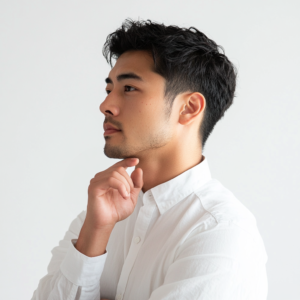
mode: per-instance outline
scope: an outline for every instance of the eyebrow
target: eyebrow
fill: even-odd
[[[128,72],[130,73],[124,73],[117,76],[117,81],[121,81],[127,79],[133,79],[141,81],[145,81],[140,76],[132,72]],[[105,82],[108,84],[109,83],[113,84],[113,82],[111,78],[107,77],[105,80]]]

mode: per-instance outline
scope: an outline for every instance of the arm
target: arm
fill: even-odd
[[[87,215],[78,239],[76,246],[78,251],[90,257],[95,257],[104,254],[111,233],[116,223],[127,218],[134,211],[139,193],[143,185],[142,172],[140,168],[134,170],[130,177],[126,171],[126,168],[136,165],[139,159],[130,159],[126,159],[117,163],[110,168],[103,172],[97,173],[94,178],[90,181],[90,185],[88,189],[88,198]]]
[[[52,250],[52,257],[47,269],[47,275],[41,279],[33,295],[32,300],[42,300],[46,299],[50,300],[69,299],[79,299],[75,297],[80,295],[80,299],[93,299],[100,298],[100,294],[99,283],[101,274],[103,269],[107,254],[98,257],[92,258],[87,257],[76,250],[73,243],[77,239],[85,218],[86,213],[83,211],[77,218],[73,220],[63,239],[59,243],[59,245]],[[90,276],[87,283],[84,276],[87,272]]]
[[[138,159],[126,159],[117,163],[103,172],[97,173],[90,183],[88,190],[88,202],[86,216],[78,219],[74,220],[64,238],[57,247],[52,250],[53,257],[48,267],[48,273],[45,277],[41,279],[38,287],[33,296],[32,300],[54,300],[65,299],[69,300],[100,299],[100,279],[107,255],[106,248],[110,235],[116,223],[128,217],[134,210],[138,196],[143,184],[142,175],[142,170],[138,168],[132,173],[130,178],[125,169],[133,166],[138,163]]]

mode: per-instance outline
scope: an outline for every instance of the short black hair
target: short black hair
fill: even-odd
[[[112,58],[118,59],[124,52],[132,50],[145,50],[151,52],[154,62],[154,71],[166,79],[165,96],[168,106],[168,116],[170,116],[173,102],[177,95],[186,92],[198,92],[204,95],[206,102],[203,120],[199,129],[199,137],[203,148],[216,123],[223,117],[224,113],[233,102],[234,95],[236,84],[237,71],[235,67],[225,55],[224,49],[204,34],[194,27],[182,28],[173,25],[168,26],[147,20],[142,20],[134,21],[129,18],[124,21],[120,27],[114,32],[108,35],[105,43],[102,52],[108,63],[112,66]]]

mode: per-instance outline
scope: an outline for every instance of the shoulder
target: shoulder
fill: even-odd
[[[202,209],[205,213],[208,219],[213,220],[212,225],[206,228],[212,232],[217,232],[221,233],[222,238],[226,238],[229,242],[230,239],[234,243],[243,244],[254,249],[259,251],[262,256],[266,259],[265,247],[257,226],[256,218],[244,204],[242,204],[230,190],[224,186],[216,179],[212,179],[201,187],[198,188],[194,191],[196,196],[197,201],[199,201]]]
[[[212,179],[204,185],[196,189],[194,192],[198,201],[199,201],[203,210],[213,217],[217,224],[226,223],[235,224],[245,229],[249,230],[256,227],[256,220],[254,216],[245,205],[242,204],[229,189],[223,186],[217,179]]]
[[[189,238],[195,238],[198,236],[199,240],[206,244],[206,246],[211,244],[216,251],[227,252],[234,255],[235,257],[244,256],[252,257],[256,259],[259,257],[262,261],[266,262],[267,256],[262,238],[257,227],[256,219],[246,206],[241,203],[230,190],[225,187],[216,179],[212,179],[204,185],[196,189],[194,192],[196,196],[195,199],[200,205],[200,222],[190,235]]]

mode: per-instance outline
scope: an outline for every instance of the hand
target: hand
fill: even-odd
[[[88,189],[88,203],[86,217],[82,227],[77,241],[75,246],[77,250],[87,256],[92,257],[98,256],[105,253],[107,244],[111,233],[116,223],[128,217],[133,211],[137,202],[138,195],[143,185],[143,172],[141,168],[134,169],[130,177],[126,171],[126,168],[138,165],[139,160],[136,158],[131,159],[127,158],[117,163],[106,170],[97,174],[90,182]],[[127,191],[129,194],[127,197]]]
[[[139,193],[143,185],[143,172],[141,168],[134,169],[130,177],[126,171],[127,167],[132,167],[138,164],[139,160],[138,158],[127,158],[115,164],[106,170],[98,173],[91,180],[88,189],[88,202],[86,220],[90,229],[95,230],[107,227],[113,227],[118,222],[128,217],[133,211],[135,207]]]

